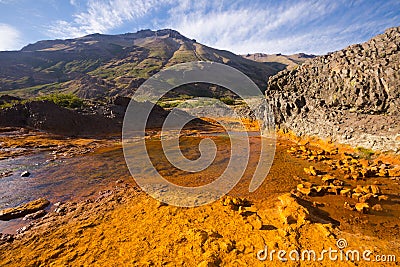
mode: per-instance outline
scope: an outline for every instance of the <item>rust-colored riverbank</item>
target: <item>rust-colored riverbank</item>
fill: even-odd
[[[370,260],[379,255],[387,256],[394,255],[400,258],[399,247],[400,204],[398,200],[400,188],[396,177],[382,176],[363,177],[349,180],[342,168],[332,168],[337,162],[349,157],[372,166],[381,159],[391,171],[396,168],[396,158],[388,155],[379,155],[368,158],[351,148],[339,147],[326,142],[297,140],[283,136],[278,137],[274,163],[262,186],[253,193],[248,193],[248,185],[258,159],[260,137],[252,136],[250,140],[252,152],[246,174],[233,190],[222,200],[205,206],[193,208],[181,208],[165,205],[150,197],[138,188],[126,169],[121,147],[112,140],[86,141],[70,140],[79,148],[78,141],[84,147],[87,142],[97,147],[87,153],[71,155],[72,159],[82,159],[82,169],[85,161],[114,162],[120,171],[115,172],[105,169],[96,169],[104,176],[113,176],[107,185],[100,189],[100,193],[73,201],[68,201],[50,209],[46,216],[31,223],[22,233],[0,240],[0,265],[20,266],[262,266],[270,264],[270,254],[264,262],[257,259],[257,253],[266,246],[270,250],[298,251],[313,250],[319,254],[323,249],[337,249],[336,241],[341,238],[347,240],[348,246],[343,250],[371,250]],[[297,189],[299,184],[318,186],[327,186],[323,179],[328,174],[344,184],[341,190],[374,185],[379,187],[381,200],[371,203],[371,210],[363,212],[346,209],[343,203],[356,204],[359,200],[342,194],[330,192],[303,194]],[[194,186],[212,181],[214,176],[219,174],[225,163],[222,159],[228,154],[229,141],[225,136],[211,136],[217,144],[221,158],[216,158],[219,165],[213,166],[201,175],[191,175],[168,170],[163,160],[158,161],[158,166],[166,177],[177,184]],[[287,254],[289,266],[307,265],[316,266],[326,265],[337,266],[375,266],[376,262],[336,260],[332,261],[326,256],[321,262],[317,260],[292,261]],[[183,138],[182,143],[186,147],[193,147],[204,137],[196,133]],[[58,167],[60,174],[63,168],[84,175],[78,164],[70,165],[68,161]],[[156,133],[147,148],[154,151],[160,148]],[[43,136],[35,145],[56,142]],[[314,176],[304,172],[312,166],[320,173]],[[276,254],[272,254],[273,265],[281,264]],[[27,139],[22,137],[19,146],[36,137],[31,136]],[[382,210],[372,211],[372,203],[380,205]],[[197,152],[188,150],[187,157],[195,157]],[[378,263],[390,266],[395,263]],[[92,173],[86,179],[94,179]],[[309,159],[315,153],[317,157]],[[318,158],[318,153],[325,156]]]

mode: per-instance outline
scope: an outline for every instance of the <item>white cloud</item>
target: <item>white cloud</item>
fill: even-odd
[[[139,28],[145,23],[146,27],[152,27],[156,29],[169,28],[177,30],[182,34],[210,46],[243,54],[256,52],[277,53],[290,53],[301,52],[321,54],[342,48],[354,42],[365,41],[366,36],[370,37],[389,26],[396,26],[396,22],[400,21],[399,13],[390,14],[391,7],[396,0],[386,2],[386,4],[365,1],[331,0],[300,0],[274,1],[256,0],[252,1],[244,0],[231,1],[191,0],[89,0],[85,7],[83,0],[70,0],[71,5],[79,5],[78,10],[86,9],[74,14],[71,21],[59,20],[47,29],[49,34],[52,38],[66,38],[77,37],[93,33],[112,33],[116,29],[126,27],[127,22],[134,23]],[[147,22],[142,22],[145,17]]]
[[[124,22],[133,20],[142,17],[155,7],[167,1],[147,0],[89,0],[87,4],[87,11],[75,14],[72,22],[69,22],[61,20],[57,21],[49,27],[49,32],[51,36],[59,38],[66,38],[82,36],[82,35],[94,33],[105,33],[122,25]],[[71,4],[76,2],[72,0]]]
[[[309,22],[324,16],[336,8],[335,4],[327,2],[315,2],[305,1],[294,3],[280,4],[282,5],[261,8],[256,5],[249,5],[240,8],[234,7],[222,10],[211,7],[212,12],[196,8],[185,2],[172,11],[173,15],[168,23],[169,27],[176,29],[183,34],[217,48],[230,50],[239,53],[267,51],[270,53],[285,52],[296,50],[296,47],[301,41],[304,45],[311,34],[288,33],[290,37],[277,37],[282,27],[289,28],[296,28],[297,25]]]
[[[14,50],[19,49],[21,45],[21,41],[20,39],[21,35],[19,31],[13,27],[9,25],[5,24],[0,24],[0,37],[1,35],[0,42],[0,51],[10,50]]]

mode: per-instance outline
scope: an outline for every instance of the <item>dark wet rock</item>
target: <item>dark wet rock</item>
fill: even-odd
[[[36,212],[31,214],[26,215],[23,219],[24,221],[28,221],[37,219],[43,217],[45,214],[46,216],[46,211],[42,210],[40,210]]]
[[[14,173],[11,171],[5,171],[0,173],[0,178],[4,178],[12,175]]]
[[[310,187],[306,187],[302,184],[299,184],[297,187],[297,191],[306,196],[311,196],[313,192],[311,188]]]
[[[376,185],[370,185],[369,188],[372,194],[378,195],[381,194],[381,189]]]
[[[340,195],[347,197],[349,197],[349,199],[352,195],[352,190],[348,188],[347,189],[343,189],[340,191]]]
[[[22,172],[20,176],[23,177],[28,177],[32,174],[28,171],[23,171],[25,172]]]
[[[368,203],[358,203],[356,204],[355,205],[355,209],[359,212],[364,213],[368,213],[370,209],[370,207]]]
[[[400,71],[400,27],[389,29],[365,43],[350,46],[342,50],[312,59],[296,69],[282,71],[269,79],[266,97],[273,107],[276,123],[282,130],[290,130],[298,135],[317,136],[325,139],[329,138],[337,142],[379,150],[390,150],[397,151],[400,144],[399,134],[400,130]]]
[[[33,226],[32,222],[31,224],[29,224],[20,228],[15,232],[18,234],[22,234],[26,232],[32,228]]]
[[[59,202],[57,202],[61,204],[57,205],[54,211],[54,212],[58,214],[63,215],[68,211],[68,204],[62,204]]]
[[[332,183],[336,180],[335,177],[334,177],[330,175],[324,175],[326,176],[322,177],[322,181],[324,185],[329,185],[334,184]]]
[[[43,198],[38,199],[17,207],[13,208],[3,209],[5,210],[0,211],[0,220],[10,220],[12,219],[24,217],[25,215],[33,213],[43,209],[49,205],[50,203],[49,201]]]
[[[0,245],[4,244],[5,243],[9,243],[13,241],[14,240],[14,236],[10,234],[4,234],[0,233]]]
[[[360,203],[367,203],[372,204],[377,201],[377,196],[374,195],[370,193],[366,194],[359,198]]]
[[[314,176],[316,176],[322,173],[313,166],[308,167],[310,168],[304,168],[304,172],[309,175]]]
[[[250,201],[246,200],[248,199],[236,197],[226,196],[220,200],[223,205],[225,206],[229,206],[232,210],[236,210],[237,211],[243,207],[250,207],[251,205]]]

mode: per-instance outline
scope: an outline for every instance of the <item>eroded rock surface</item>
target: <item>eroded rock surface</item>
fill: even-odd
[[[318,136],[322,138],[331,138],[338,142],[380,150],[392,150],[397,151],[400,143],[399,137],[400,129],[399,109],[400,101],[400,27],[389,29],[365,43],[352,45],[342,50],[312,59],[296,69],[290,70],[285,70],[270,78],[266,94],[267,98],[273,106],[277,124],[282,128],[291,130],[299,135]]]
[[[49,205],[50,203],[49,201],[43,198],[38,199],[17,207],[13,208],[3,209],[5,210],[0,211],[0,220],[9,220],[17,218],[23,217],[28,214],[34,213],[43,209]]]

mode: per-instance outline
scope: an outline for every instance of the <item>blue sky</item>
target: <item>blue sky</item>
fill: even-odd
[[[228,50],[240,54],[257,52],[290,54],[300,52],[322,54],[341,49],[351,44],[365,41],[389,27],[400,26],[400,0],[321,0],[317,1],[305,0],[282,1],[276,0],[240,0],[236,1],[200,0],[193,1],[187,0],[41,0],[0,0],[0,50],[14,50],[39,40],[77,37],[93,33],[117,34],[136,31],[142,29],[154,29],[171,28],[177,30],[187,37],[195,39],[199,42],[216,48]]]

